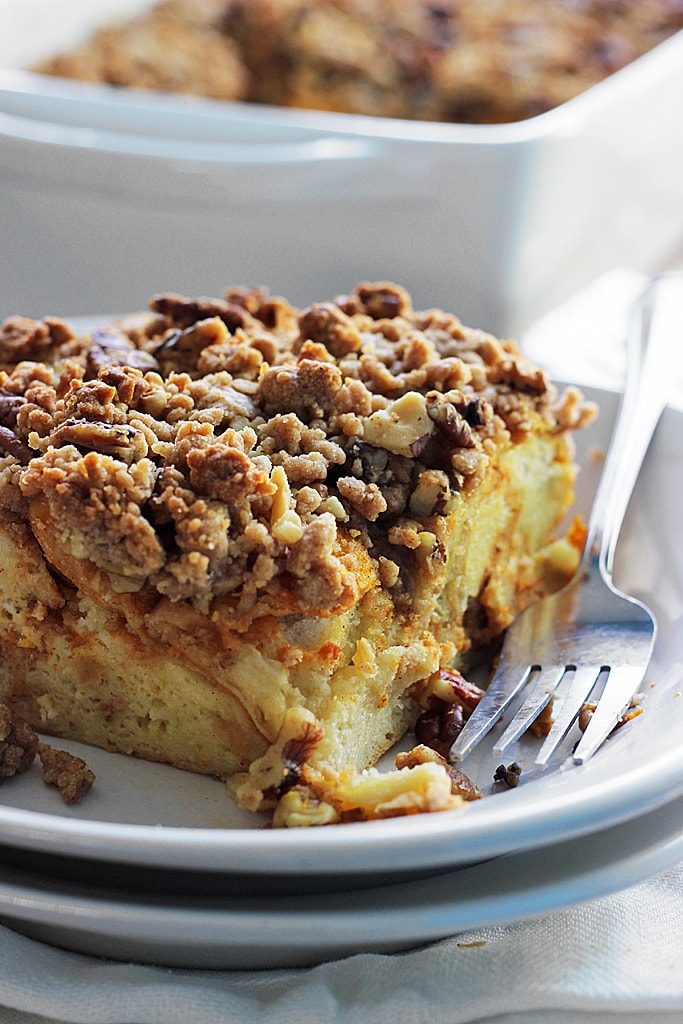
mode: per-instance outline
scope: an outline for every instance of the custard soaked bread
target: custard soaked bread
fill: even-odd
[[[229,289],[222,299],[157,296],[150,309],[79,337],[59,318],[7,320],[0,334],[0,602],[0,698],[35,729],[227,779],[240,805],[255,810],[274,810],[278,825],[334,821],[457,806],[468,795],[440,756],[421,747],[386,776],[367,769],[431,707],[468,704],[458,671],[556,577],[572,567],[571,550],[553,536],[570,503],[575,472],[571,432],[593,416],[575,389],[559,394],[512,342],[501,342],[439,310],[416,312],[403,288],[382,283],[359,285],[353,293],[300,311],[258,289]]]

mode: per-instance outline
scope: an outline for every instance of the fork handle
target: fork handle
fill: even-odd
[[[627,361],[624,389],[617,419],[589,519],[582,570],[597,550],[601,573],[611,578],[616,544],[635,484],[655,429],[670,396],[680,368],[683,354],[683,272],[670,271],[653,278],[636,303],[631,315],[627,335]]]

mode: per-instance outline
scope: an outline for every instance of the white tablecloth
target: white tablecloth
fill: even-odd
[[[107,962],[57,950],[0,929],[0,998],[7,1008],[20,1008],[25,1013],[4,1012],[2,1024],[37,1024],[37,1017],[86,1024],[352,1024],[462,1024],[483,1021],[510,1024],[614,1024],[615,1018],[641,1024],[681,1024],[683,1013],[683,864],[622,893],[539,919],[467,933],[412,952],[396,955],[358,955],[310,969],[257,972],[210,972],[174,970]]]
[[[257,972],[184,971],[104,961],[58,950],[0,928],[0,1024],[34,1024],[59,1021],[86,1024],[333,1024],[472,1024],[487,1021],[503,1024],[614,1024],[615,1020],[637,1024],[683,1024],[683,868],[683,864],[622,893],[530,921],[471,932],[401,955],[359,955],[310,969]],[[558,375],[601,386],[617,384],[626,311],[644,282],[638,273],[613,272],[529,332],[525,340],[527,351]],[[683,406],[683,384],[679,384],[676,403]]]

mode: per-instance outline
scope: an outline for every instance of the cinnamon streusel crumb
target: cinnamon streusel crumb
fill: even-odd
[[[76,804],[91,788],[95,781],[95,775],[85,762],[80,758],[66,751],[55,749],[44,743],[40,743],[38,747],[38,753],[43,769],[43,779],[46,784],[56,786],[64,802],[68,804]]]
[[[4,489],[12,501],[39,499],[47,505],[60,545],[76,557],[89,557],[121,592],[148,589],[207,610],[215,597],[229,596],[244,612],[262,601],[271,609],[310,611],[326,615],[355,599],[358,590],[342,537],[353,528],[372,558],[392,559],[392,549],[419,549],[424,526],[412,521],[441,515],[452,495],[475,485],[488,460],[487,443],[531,431],[540,420],[550,432],[576,425],[591,412],[574,397],[559,398],[540,370],[530,367],[515,346],[465,328],[454,314],[414,312],[408,294],[394,284],[362,284],[349,296],[299,312],[279,299],[275,323],[265,296],[232,289],[229,301],[160,296],[151,301],[152,313],[78,339],[61,323],[8,320],[0,334],[0,351],[21,359],[0,372],[0,382],[17,450],[6,444]]]

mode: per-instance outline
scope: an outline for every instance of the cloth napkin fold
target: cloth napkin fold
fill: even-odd
[[[275,1024],[410,1024],[432,1020],[450,1024],[614,1024],[614,1020],[636,1024],[683,1024],[683,863],[621,893],[536,919],[473,931],[399,955],[360,954],[309,969],[247,972],[180,970],[111,962],[53,948],[0,927],[0,1024]],[[619,386],[626,313],[646,282],[640,273],[615,270],[528,331],[523,340],[524,349],[556,376],[598,386]],[[683,385],[680,381],[675,403],[683,407]]]

